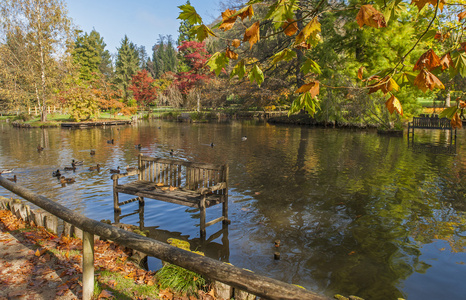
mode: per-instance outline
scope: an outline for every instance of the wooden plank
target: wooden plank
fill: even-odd
[[[205,227],[208,227],[219,222],[224,220],[225,218],[222,216],[218,218],[208,222],[205,225]]]

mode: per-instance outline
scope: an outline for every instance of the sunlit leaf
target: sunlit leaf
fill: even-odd
[[[262,71],[257,64],[256,64],[249,73],[248,76],[252,84],[254,81],[258,84],[259,88],[260,86],[264,80],[264,75]]]
[[[239,39],[234,39],[231,43],[232,46],[236,48],[238,48],[240,46],[241,42]]]
[[[398,114],[403,115],[403,110],[400,102],[393,94],[386,102],[385,104],[390,113],[391,113],[392,115],[395,110]]]
[[[371,4],[366,4],[368,5],[362,5],[356,17],[357,22],[361,29],[364,25],[365,25],[376,28],[386,27],[386,24],[384,15],[375,9]]]
[[[317,108],[321,108],[319,106],[319,101],[317,97],[313,97],[310,92],[305,92],[300,96],[293,101],[289,110],[288,115],[301,111],[302,109],[306,110],[309,114],[313,116],[315,113]]]
[[[259,26],[260,28],[260,23],[261,22],[257,21],[248,28],[245,32],[243,39],[243,41],[248,41],[250,45],[250,50],[252,47],[252,46],[260,40],[260,33]]]
[[[209,59],[206,64],[210,67],[211,71],[215,71],[216,76],[218,76],[222,70],[223,69],[225,68],[229,61],[229,60],[225,53],[217,52],[216,53],[212,55]]]
[[[277,30],[281,25],[284,21],[295,18],[295,10],[298,9],[297,2],[296,0],[281,0],[276,2],[272,5],[271,5],[264,19],[271,19],[274,23]]]
[[[412,0],[412,2],[411,3],[416,5],[420,11],[425,5],[430,4],[434,7],[436,7],[437,5],[437,0]],[[438,6],[440,10],[442,11],[445,3],[445,0],[441,0],[438,2]]]
[[[458,21],[461,22],[461,20],[465,18],[466,16],[466,11],[464,11],[458,14]]]
[[[363,72],[365,68],[366,67],[362,66],[358,69],[357,76],[361,81],[363,78]]]
[[[442,69],[442,71],[449,68],[453,63],[451,58],[450,53],[446,53],[441,59],[440,57],[440,65]]]
[[[202,25],[194,26],[189,32],[189,33],[191,36],[195,36],[197,40],[201,42],[205,39],[209,37],[209,35],[214,36],[216,36],[212,31],[210,28],[203,24]]]
[[[223,21],[219,27],[219,29],[221,29],[224,31],[230,30],[233,27],[236,20],[237,16],[233,16],[236,12],[236,10],[234,10],[226,9],[225,11],[221,13]]]
[[[252,5],[248,5],[250,6],[247,6],[238,11],[237,15],[243,20],[247,17],[249,17],[250,20],[254,15],[254,13]]]
[[[321,25],[318,21],[317,17],[314,17],[300,32],[296,38],[295,43],[295,45],[298,45],[305,41],[306,41],[310,38],[314,38],[314,40],[321,31]]]
[[[414,85],[424,92],[428,90],[432,90],[435,88],[444,89],[444,86],[442,82],[434,75],[428,71],[424,69],[423,69],[414,80]]]
[[[426,68],[430,71],[440,65],[440,59],[431,48],[428,51],[421,55],[421,56],[416,63],[413,69],[414,70],[423,70],[421,69]]]
[[[104,299],[113,298],[114,296],[111,292],[107,290],[103,290],[98,296],[99,299]]]
[[[454,116],[452,118],[450,122],[452,127],[452,128],[456,129],[457,128],[462,128],[462,121],[457,112],[456,112]]]
[[[186,20],[193,25],[202,23],[202,19],[199,14],[198,15],[194,7],[189,4],[185,4],[185,5],[178,6],[178,7],[181,11],[177,19]]]
[[[462,77],[466,77],[466,54],[465,52],[453,51],[455,52],[451,53],[451,58],[452,64],[455,70],[455,72],[459,73]]]
[[[319,93],[319,81],[312,81],[308,83],[301,86],[295,93],[304,93],[309,92],[312,97],[316,97]]]
[[[284,33],[288,36],[292,36],[293,35],[299,30],[296,21],[292,19],[288,19],[290,20],[285,21],[281,27],[284,29]]]
[[[399,91],[399,87],[395,80],[390,76],[388,74],[387,76],[373,84],[369,85],[370,89],[369,90],[369,94],[377,91],[380,90],[385,94],[393,90]]]
[[[277,53],[273,56],[272,57],[272,62],[271,64],[273,65],[283,60],[288,61],[296,57],[296,52],[292,51],[291,49],[285,48],[285,49]]]
[[[230,75],[230,78],[232,78],[236,75],[238,75],[239,79],[241,80],[244,76],[246,74],[246,70],[244,60],[241,60],[233,69]]]
[[[225,54],[227,58],[234,59],[238,59],[238,54],[232,51],[228,48],[227,47]]]
[[[309,58],[302,64],[300,69],[303,74],[306,74],[312,71],[317,74],[322,74],[320,67],[316,62]]]
[[[452,106],[452,107],[447,108],[442,111],[439,115],[439,118],[445,118],[452,119],[455,114],[457,113],[458,109],[456,106]]]

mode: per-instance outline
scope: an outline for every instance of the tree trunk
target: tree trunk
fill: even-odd
[[[445,107],[447,107],[447,108],[451,106],[451,93],[450,88],[447,88],[447,92],[445,100]]]

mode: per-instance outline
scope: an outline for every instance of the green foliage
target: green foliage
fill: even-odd
[[[264,75],[262,71],[256,63],[250,72],[249,71],[248,77],[251,83],[255,81],[258,85],[260,88],[260,86],[264,80]]]
[[[181,45],[183,41],[191,41],[193,40],[193,36],[192,38],[189,33],[193,26],[188,20],[181,20],[180,25],[178,30],[179,34],[179,35],[177,43],[179,45]],[[188,5],[190,5],[190,1],[189,0],[185,3]]]
[[[179,15],[178,19],[182,20],[186,20],[191,24],[193,25],[202,23],[202,19],[193,7],[188,2],[187,4],[179,6],[177,7],[182,11]]]
[[[307,93],[304,93],[292,102],[292,104],[288,113],[288,115],[298,112],[303,108],[313,117],[316,111],[319,107],[319,101],[316,97],[312,97],[310,92],[305,92]]]
[[[206,64],[210,67],[211,71],[214,71],[217,76],[219,75],[223,68],[224,69],[228,64],[229,60],[230,59],[226,57],[225,53],[217,52],[216,53],[212,55],[209,59]]]
[[[236,75],[238,75],[238,79],[242,79],[246,73],[246,69],[244,60],[242,60],[237,64],[236,65],[231,72],[230,77],[231,78],[232,78]]]
[[[192,295],[196,294],[198,290],[205,286],[206,280],[200,275],[194,272],[185,269],[175,265],[167,263],[155,274],[161,289],[170,288],[175,291],[183,294]]]
[[[132,78],[139,70],[139,53],[136,45],[129,41],[128,37],[126,35],[121,42],[121,46],[117,49],[118,51],[116,62],[116,66],[115,75],[114,81],[117,86],[123,90],[123,97],[124,101],[128,101],[130,96],[129,86],[130,86]]]

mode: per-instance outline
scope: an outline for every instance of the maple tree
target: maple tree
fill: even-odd
[[[133,93],[134,97],[141,107],[142,106],[147,107],[154,102],[157,97],[157,88],[154,84],[154,79],[149,76],[149,72],[146,70],[141,70],[133,76],[129,88]]]
[[[366,66],[366,72],[359,71],[359,88],[370,94],[381,92],[386,99],[386,106],[390,112],[403,113],[402,103],[396,95],[405,93],[405,85],[413,86],[424,92],[445,88],[438,76],[441,72],[449,72],[451,76],[466,75],[466,53],[462,38],[462,29],[466,12],[462,3],[447,3],[442,0],[436,1],[414,0],[410,6],[400,0],[363,3],[356,1],[346,4],[307,1],[284,0],[274,1],[251,0],[238,10],[228,9],[222,13],[222,20],[212,28],[205,25],[193,6],[187,4],[181,5],[179,19],[189,21],[193,26],[190,33],[200,41],[221,36],[218,32],[234,30],[235,26],[244,28],[236,31],[234,37],[222,38],[223,50],[214,53],[207,64],[218,76],[222,70],[230,69],[230,76],[246,77],[260,85],[264,82],[264,67],[284,61],[296,59],[301,68],[296,74],[296,97],[290,109],[291,113],[305,109],[313,116],[318,110],[322,90],[342,87],[322,85],[326,75],[319,73],[320,67],[315,60],[311,59],[315,51],[326,38],[322,33],[322,23],[336,11],[347,12],[362,31],[369,31],[374,36],[382,34],[400,22],[414,27],[413,38],[408,44],[408,48],[397,52],[392,51],[390,64],[385,69],[374,72]],[[269,61],[256,59],[247,55],[263,40],[272,41],[280,36],[292,38],[275,49]],[[360,48],[357,56],[364,59],[364,48]],[[448,40],[451,42],[448,47],[439,45]],[[351,84],[352,89],[358,84],[354,79]],[[229,68],[230,60],[236,60],[233,66]],[[459,126],[459,122],[452,122],[452,126]],[[341,21],[336,21],[333,26],[338,26]],[[247,43],[249,49],[240,46]],[[363,59],[358,67],[365,64]],[[417,56],[417,60],[413,62],[413,56]],[[371,74],[364,78],[364,73]],[[313,87],[308,89],[302,86]]]

